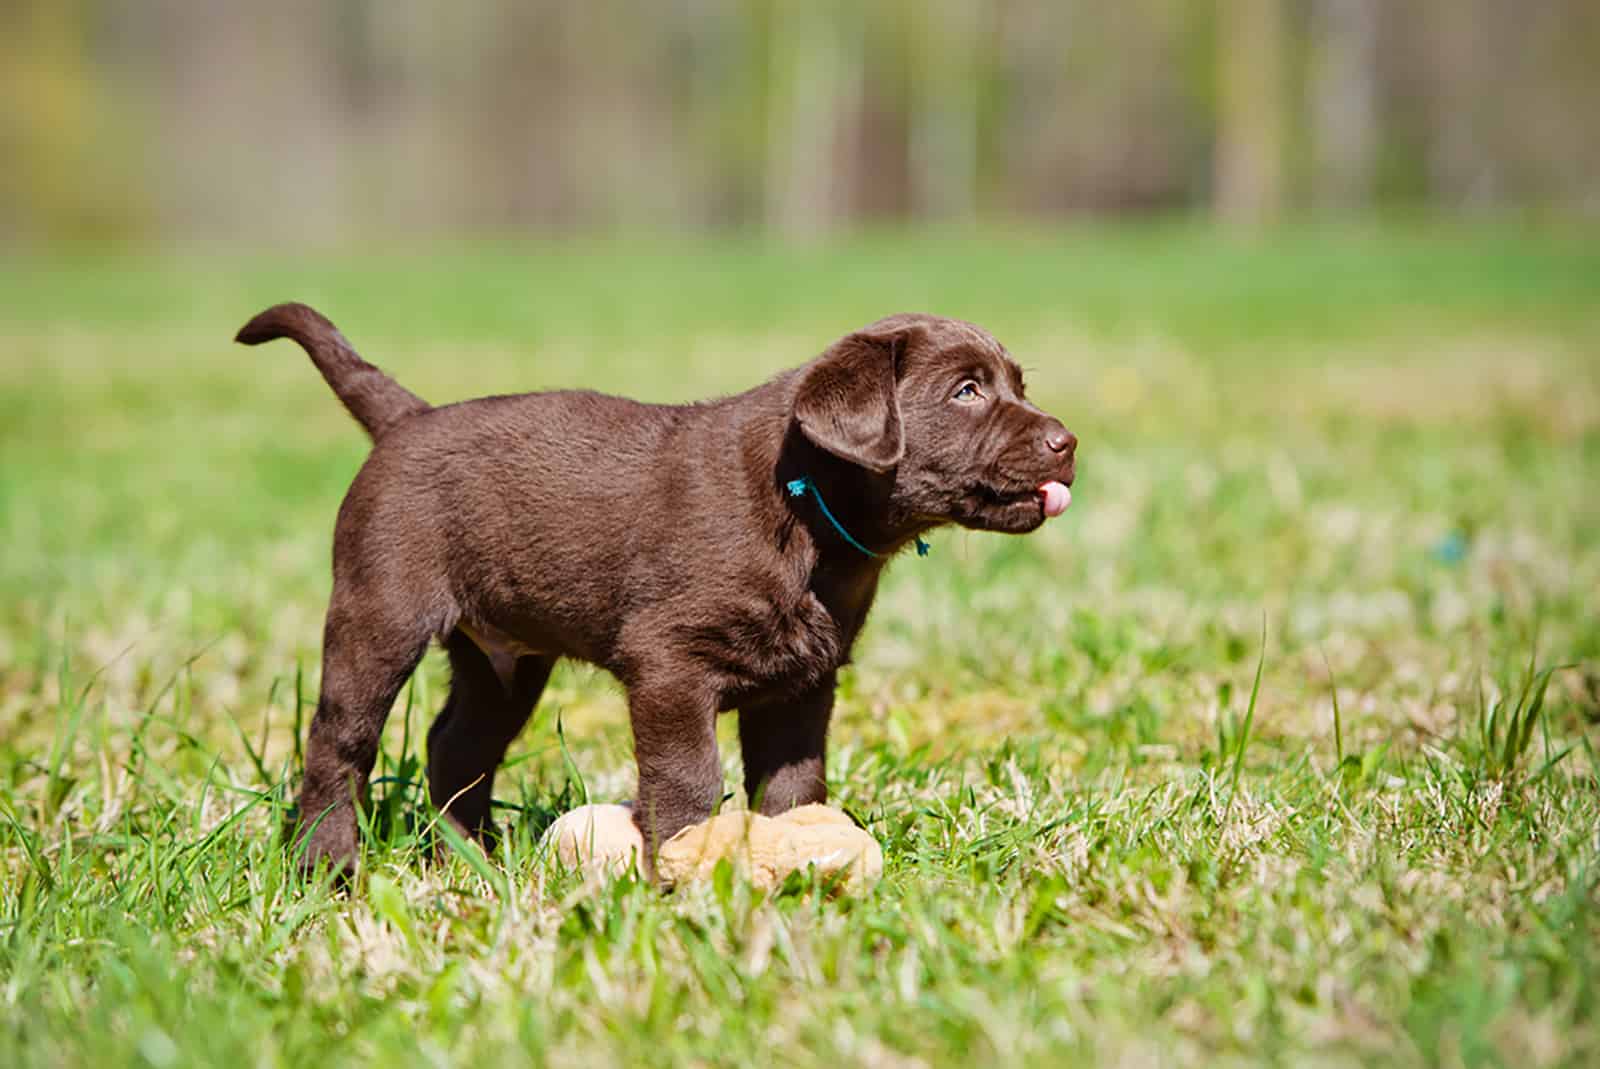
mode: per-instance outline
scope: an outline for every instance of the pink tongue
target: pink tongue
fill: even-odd
[[[1053,518],[1060,515],[1067,509],[1071,502],[1071,494],[1070,489],[1059,481],[1049,481],[1039,486],[1038,491],[1043,499],[1045,516]]]

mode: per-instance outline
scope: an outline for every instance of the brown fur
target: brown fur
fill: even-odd
[[[353,865],[357,849],[354,806],[363,795],[390,706],[431,640],[442,641],[452,663],[452,692],[429,734],[429,784],[433,799],[468,833],[489,837],[491,781],[507,747],[527,720],[558,657],[601,665],[627,688],[638,772],[636,818],[651,850],[679,829],[708,817],[723,791],[714,725],[718,712],[738,709],[746,791],[768,815],[826,798],[824,758],[836,671],[847,662],[888,558],[940,523],[1021,534],[1044,522],[1039,483],[1073,480],[1076,438],[1024,399],[1021,372],[996,340],[969,323],[923,315],[892,316],[841,339],[812,361],[737,396],[688,405],[652,405],[585,391],[489,397],[433,409],[358,356],[328,320],[303,305],[279,305],[254,318],[237,337],[248,345],[286,336],[300,343],[375,444],[339,510],[334,536],[333,588],[325,626],[322,691],[310,731],[300,809],[307,864]],[[808,476],[847,531],[882,556],[868,557],[841,539],[810,498],[785,494],[786,482]]]

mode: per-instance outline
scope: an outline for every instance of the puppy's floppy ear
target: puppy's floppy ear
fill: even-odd
[[[870,328],[847,335],[833,345],[804,372],[794,403],[794,417],[805,437],[822,449],[879,475],[893,469],[903,457],[904,445],[896,386],[898,364],[908,342],[908,328]]]

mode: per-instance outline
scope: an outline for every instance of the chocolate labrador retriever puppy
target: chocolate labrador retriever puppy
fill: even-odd
[[[452,666],[451,691],[427,738],[431,798],[467,833],[489,840],[492,779],[506,749],[528,719],[558,657],[581,659],[607,669],[626,686],[638,774],[635,817],[650,849],[711,813],[723,790],[715,728],[717,713],[737,709],[747,794],[767,814],[826,799],[824,757],[837,670],[847,662],[887,561],[938,524],[1012,533],[1030,532],[1069,503],[1077,440],[1061,423],[1025,400],[1022,372],[993,337],[969,323],[927,315],[893,315],[840,339],[814,360],[737,396],[691,404],[658,406],[584,391],[494,396],[433,408],[361,358],[328,320],[305,305],[285,303],[250,320],[236,339],[250,346],[285,336],[299,343],[375,445],[339,509],[333,544],[333,587],[325,624],[321,694],[310,729],[299,812],[307,866],[352,867],[357,851],[357,816],[390,707],[432,639],[443,642]]]

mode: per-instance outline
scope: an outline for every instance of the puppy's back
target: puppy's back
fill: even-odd
[[[437,609],[440,631],[463,619],[560,635],[568,648],[549,651],[599,660],[613,638],[604,622],[617,620],[629,570],[637,565],[634,533],[643,513],[661,510],[672,495],[670,465],[663,462],[663,444],[687,410],[581,391],[487,397],[439,407],[409,419],[378,441],[348,493],[335,530],[335,568],[354,568]]]

